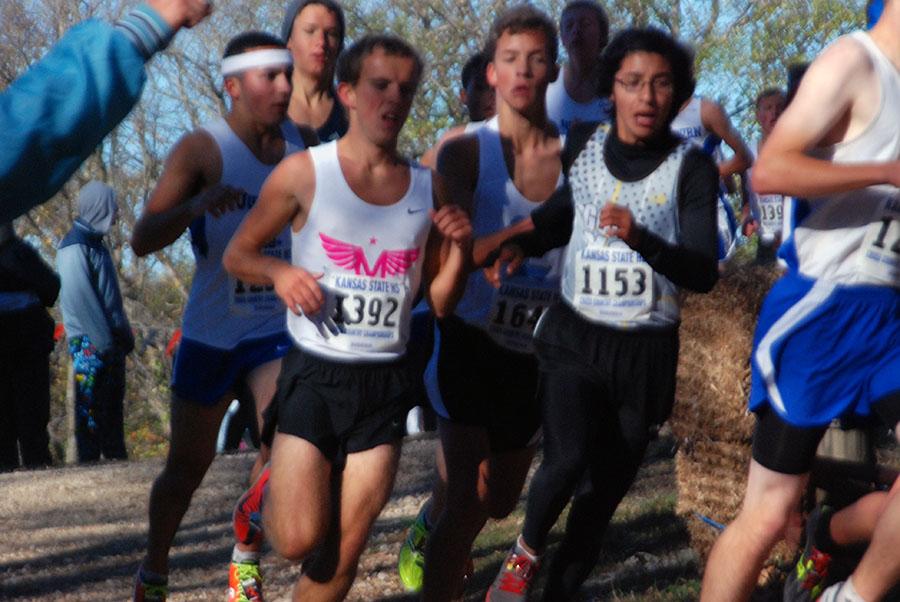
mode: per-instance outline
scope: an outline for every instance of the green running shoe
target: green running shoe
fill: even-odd
[[[227,598],[227,602],[263,602],[262,587],[262,577],[259,564],[254,562],[238,562],[232,561],[229,568],[229,586]]]
[[[425,550],[429,533],[425,520],[425,516],[431,504],[426,503],[420,510],[415,520],[409,528],[406,539],[399,552],[398,571],[402,585],[407,591],[417,593],[421,592],[423,586],[425,554]]]

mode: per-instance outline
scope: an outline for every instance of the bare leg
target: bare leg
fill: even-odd
[[[275,395],[277,379],[280,372],[282,360],[277,359],[258,366],[247,375],[247,383],[255,401],[258,432],[262,433],[263,423],[263,414]],[[270,458],[270,448],[261,442],[259,453],[251,470],[250,483],[255,482],[263,468]]]
[[[263,506],[264,529],[269,542],[280,555],[290,560],[299,561],[305,558],[326,536],[331,515],[331,484],[332,466],[326,457],[310,442],[295,436],[277,433],[273,442],[271,468],[271,474]]]
[[[148,548],[142,566],[155,573],[163,575],[168,574],[168,555],[174,536],[189,505],[194,492],[202,480],[215,455],[215,445],[219,426],[232,397],[230,392],[212,406],[203,406],[175,398],[171,410],[171,437],[168,455],[162,472],[156,479],[150,491]]]
[[[533,453],[532,448],[496,455],[491,454],[487,431],[481,427],[466,425],[442,419],[439,425],[441,444],[447,465],[447,487],[446,504],[429,537],[426,553],[423,599],[431,601],[453,599],[461,583],[472,544],[489,516],[503,517],[514,508],[523,484]]]
[[[859,594],[868,602],[879,602],[889,590],[900,581],[900,556],[897,552],[900,547],[900,477],[894,483],[888,495],[885,506],[875,526],[871,543],[852,576],[854,586]],[[895,432],[900,441],[900,422],[895,427]]]
[[[774,545],[782,538],[792,519],[792,515],[799,511],[799,502],[809,475],[788,475],[775,472],[751,460],[748,483],[742,508],[738,516],[721,535],[712,550],[704,574],[701,598],[702,602],[736,602],[748,599],[754,588],[763,564]]]
[[[357,570],[360,556],[365,549],[371,528],[390,496],[400,456],[400,442],[392,444],[386,444],[361,452],[349,454],[342,474],[336,477],[340,488],[340,498],[337,510],[339,523],[332,528],[328,538],[317,551],[309,566],[294,588],[293,601],[320,602],[343,600],[353,583]]]

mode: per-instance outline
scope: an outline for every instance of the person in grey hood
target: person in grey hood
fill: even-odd
[[[75,374],[75,403],[77,456],[79,462],[95,461],[102,456],[107,459],[126,459],[123,426],[123,402],[125,390],[125,356],[134,348],[134,340],[123,305],[114,264],[109,251],[103,242],[103,237],[115,222],[117,211],[115,191],[104,183],[93,181],[81,188],[78,199],[78,215],[72,228],[59,244],[56,262],[61,281],[60,306]]]

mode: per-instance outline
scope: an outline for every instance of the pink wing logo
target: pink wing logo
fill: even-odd
[[[319,236],[326,254],[337,266],[360,275],[361,270],[368,276],[376,276],[385,277],[405,274],[418,258],[419,250],[415,248],[403,250],[383,250],[373,266],[369,266],[363,247],[332,238],[320,232]]]

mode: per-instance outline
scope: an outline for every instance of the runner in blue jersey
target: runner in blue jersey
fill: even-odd
[[[879,22],[868,32],[855,32],[838,39],[814,61],[803,78],[798,91],[761,151],[753,176],[753,187],[762,194],[777,193],[795,196],[793,229],[778,254],[787,262],[787,273],[773,286],[760,311],[751,360],[752,375],[750,406],[757,416],[749,478],[742,509],[714,546],[704,576],[702,600],[729,602],[749,599],[766,556],[795,518],[818,443],[831,420],[844,415],[877,416],[890,429],[900,427],[900,35],[900,0],[887,0]],[[836,602],[880,601],[900,577],[900,481],[893,486],[885,501],[870,507],[857,527],[857,537],[871,531],[871,544],[850,579],[823,593],[821,599]],[[806,593],[810,601],[820,595],[811,588]]]

